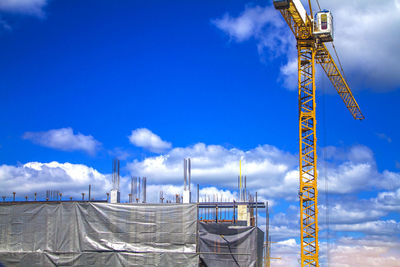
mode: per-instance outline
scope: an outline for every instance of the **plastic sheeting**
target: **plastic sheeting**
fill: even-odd
[[[262,259],[264,236],[264,232],[259,229],[260,228],[249,226],[239,226],[230,224],[216,223],[207,224],[205,223],[199,223],[199,247],[201,263],[200,266],[215,267],[213,266],[224,267],[242,266],[255,267],[261,267],[262,263]]]
[[[197,211],[195,204],[118,204],[83,202],[64,202],[60,203],[34,203],[0,204],[0,266],[39,266],[43,267],[52,266],[198,266],[199,257],[196,253]]]

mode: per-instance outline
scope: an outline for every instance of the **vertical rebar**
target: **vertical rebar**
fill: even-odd
[[[137,202],[140,202],[141,194],[141,177],[138,177],[138,193]]]
[[[243,200],[248,201],[247,192],[247,176],[245,176],[244,182],[245,180],[244,193],[244,197],[245,199]]]
[[[34,200],[37,201],[37,193],[35,191],[34,196]]]
[[[117,179],[118,177],[117,185],[117,189],[119,192],[120,188],[120,162],[118,159],[117,163],[118,161],[118,174]]]
[[[188,158],[188,186],[190,192],[191,189],[191,160],[192,159]]]
[[[160,191],[160,203],[163,203],[164,198],[163,191]]]
[[[258,224],[258,195],[256,191],[255,195],[256,205],[256,221],[255,225],[257,228]]]
[[[13,192],[13,202],[15,202],[15,198],[16,192]]]
[[[131,180],[131,188],[132,198],[134,202],[138,197],[138,177],[132,177]]]
[[[84,201],[84,197],[85,193],[81,193],[82,195],[82,201]]]
[[[184,168],[183,166],[184,172],[184,189],[186,192],[187,178],[187,160],[188,159],[184,158]]]
[[[215,218],[217,224],[218,222],[218,206],[216,203],[215,212]]]
[[[91,198],[91,184],[89,184],[88,195],[88,199],[90,202]],[[61,199],[60,198],[60,200],[61,200]]]
[[[237,223],[235,221],[235,219],[236,208],[235,205],[235,200],[233,200],[233,224]]]
[[[113,189],[116,189],[115,174],[116,170],[115,163],[115,159],[113,159],[112,164],[112,177]]]
[[[146,194],[147,190],[146,187],[147,189],[146,184],[147,178],[145,177],[142,178],[143,190],[143,203],[146,203]]]
[[[199,184],[197,184],[197,203],[199,203],[199,197],[200,199],[199,192]]]
[[[240,177],[238,176],[237,186],[239,194],[240,194]]]

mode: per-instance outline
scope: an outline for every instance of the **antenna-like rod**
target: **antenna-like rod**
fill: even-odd
[[[187,180],[187,160],[185,157],[184,162],[184,190],[186,190]]]
[[[140,202],[141,194],[141,179],[139,176],[138,181],[138,202]]]
[[[120,162],[118,159],[118,183],[117,188],[119,192],[120,186]]]
[[[240,158],[239,167],[239,181],[240,181],[239,183],[240,201],[242,201],[242,182],[241,167],[241,160]]]
[[[191,189],[191,160],[189,157],[188,162],[188,182],[189,192]]]
[[[147,178],[145,177],[143,177],[142,180],[143,191],[143,195],[142,202],[145,203],[146,203],[146,190],[147,192],[146,187],[146,182]]]

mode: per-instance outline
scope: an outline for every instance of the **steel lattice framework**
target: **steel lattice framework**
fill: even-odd
[[[365,119],[348,85],[329,52],[324,43],[313,36],[312,16],[306,15],[304,20],[295,4],[290,0],[288,7],[284,9],[279,9],[282,15],[297,40],[298,60],[298,89],[299,111],[299,148],[300,192],[299,192],[300,204],[301,266],[309,266],[318,267],[319,263],[318,252],[319,254],[318,231],[318,204],[317,173],[316,132],[315,67],[316,63],[321,65],[327,76],[344,102],[354,119],[360,120]]]
[[[318,232],[317,183],[317,168],[316,163],[317,159],[316,148],[316,124],[315,101],[315,56],[314,41],[305,41],[299,40],[297,44],[298,50],[298,80],[299,89],[298,93],[299,99],[299,113],[300,161],[300,191],[299,195],[300,199],[301,237],[301,253],[304,266],[317,266],[318,258]]]

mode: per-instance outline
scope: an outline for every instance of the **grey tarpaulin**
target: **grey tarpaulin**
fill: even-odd
[[[43,267],[52,266],[197,266],[199,259],[196,253],[197,212],[195,204],[119,204],[80,202],[63,202],[49,203],[13,203],[0,205],[0,266],[39,266]]]
[[[201,265],[209,267],[238,267],[236,266],[245,267],[257,267],[262,265],[262,258],[264,237],[264,233],[259,228],[250,226],[237,226],[229,224],[218,223],[205,224],[207,223],[199,223],[199,246]]]

